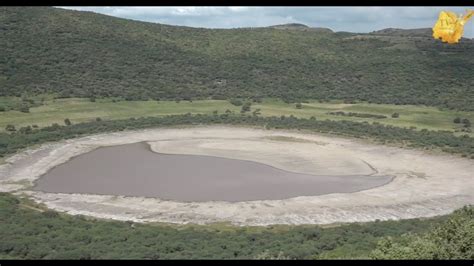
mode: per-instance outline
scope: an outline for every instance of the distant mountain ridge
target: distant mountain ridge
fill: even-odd
[[[433,34],[433,32],[432,28],[426,28],[410,29],[388,28],[384,29],[371,32],[368,34],[375,35],[397,36],[404,37],[427,37],[432,38]],[[466,41],[468,40],[472,40],[472,38],[462,37],[462,40]]]
[[[304,24],[296,23],[289,23],[287,24],[281,24],[269,26],[269,28],[281,28],[286,29],[297,28],[310,28],[310,27]]]
[[[426,35],[428,29],[403,30],[399,29],[387,29],[366,34],[362,33],[335,32],[325,28],[313,28],[303,24],[294,23],[256,28],[212,29],[175,26],[131,20],[94,13],[47,7],[0,7],[0,96],[47,93],[54,93],[61,97],[121,97],[127,100],[211,98],[215,99],[275,97],[291,101],[299,101],[309,98],[324,100],[367,101],[376,103],[421,104],[467,110],[473,110],[474,88],[474,43],[462,40],[458,45],[447,45]]]
[[[328,28],[318,27],[310,27],[304,24],[296,23],[291,23],[287,24],[283,24],[275,25],[267,27],[268,28],[278,29],[289,30],[296,30],[311,31],[320,32],[333,33],[333,31],[332,30]]]
[[[431,37],[432,35],[432,29],[430,28],[407,29],[391,28],[387,28],[385,29],[379,30],[371,32],[368,34],[381,35],[404,36],[416,36]]]

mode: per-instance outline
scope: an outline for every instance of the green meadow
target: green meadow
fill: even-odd
[[[219,100],[171,101],[117,101],[113,99],[98,99],[94,102],[83,98],[54,99],[46,96],[43,101],[43,105],[30,108],[29,114],[14,110],[0,112],[0,130],[4,131],[7,124],[13,125],[17,128],[30,125],[36,125],[40,127],[48,126],[54,123],[63,124],[65,119],[69,118],[72,123],[77,123],[90,121],[99,118],[109,120],[136,117],[159,116],[188,113],[212,114],[215,110],[220,114],[229,110],[236,114],[240,113],[241,107],[232,105],[228,100]],[[352,104],[347,104],[335,101],[321,103],[315,100],[302,103],[302,108],[298,110],[294,104],[288,104],[276,99],[265,99],[260,103],[252,103],[250,114],[258,108],[261,116],[294,116],[304,118],[315,117],[321,120],[345,120],[372,123],[376,122],[399,127],[414,127],[421,129],[455,131],[461,129],[463,125],[453,123],[454,118],[459,117],[474,121],[474,112],[444,110],[434,107],[402,105],[358,103]],[[383,119],[332,115],[327,113],[337,111],[379,115],[384,115],[388,117]],[[16,97],[0,97],[0,105],[7,107],[22,100]],[[393,113],[399,113],[399,118],[391,118]]]

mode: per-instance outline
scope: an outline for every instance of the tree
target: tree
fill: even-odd
[[[250,111],[251,103],[249,102],[247,102],[243,104],[241,109],[241,113],[244,113]]]
[[[399,118],[399,113],[396,112],[392,114],[391,117],[394,118]]]
[[[98,122],[102,121],[103,120],[99,117],[97,117],[96,120]]]
[[[21,95],[21,99],[24,103],[25,102],[28,100],[28,94],[25,92],[24,91]]]
[[[5,128],[6,131],[10,131],[11,132],[16,131],[16,129],[14,125],[8,124]]]
[[[30,134],[32,131],[31,125],[30,127],[29,125],[25,127],[21,127],[19,130],[20,133],[25,134]]]
[[[465,118],[465,119],[462,120],[462,124],[463,123],[465,127],[470,127],[471,125],[471,124],[470,120],[469,120]]]
[[[457,117],[452,121],[457,124],[461,123],[461,118],[459,117]]]
[[[0,106],[0,112],[2,112],[6,111],[6,108],[4,106]]]
[[[242,106],[243,104],[241,100],[237,99],[231,99],[229,102],[235,106]]]
[[[96,98],[93,96],[89,98],[90,102],[96,102]]]
[[[296,106],[295,104],[296,109],[302,109],[302,104],[300,103],[296,103]]]
[[[20,107],[20,111],[24,113],[28,113],[30,112],[29,110],[29,106],[26,104],[25,104]]]
[[[64,120],[64,122],[66,126],[70,126],[72,124],[70,120],[67,118]]]
[[[252,99],[254,103],[255,102],[258,103],[262,103],[262,97],[257,96]]]
[[[254,116],[257,116],[261,114],[260,111],[262,109],[258,108],[252,112],[253,117]]]

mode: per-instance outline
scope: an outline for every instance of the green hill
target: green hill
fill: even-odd
[[[391,31],[374,32],[369,34],[338,33],[296,25],[292,25],[258,28],[226,29],[209,29],[173,26],[122,19],[89,12],[72,11],[47,7],[0,7],[0,96],[18,96],[25,94],[56,93],[60,97],[122,97],[129,100],[147,99],[204,98],[223,99],[237,97],[277,97],[293,101],[309,98],[324,100],[339,99],[350,102],[358,100],[378,103],[421,104],[473,111],[474,87],[474,40],[465,39],[458,45],[447,45],[422,34],[395,34]]]

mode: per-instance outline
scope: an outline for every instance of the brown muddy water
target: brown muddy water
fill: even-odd
[[[255,162],[209,156],[193,155],[178,155],[162,154],[151,151],[149,145],[143,142],[138,143],[107,147],[102,147],[90,152],[75,157],[63,164],[56,166],[36,181],[34,190],[55,193],[75,193],[116,195],[150,197],[186,202],[219,201],[227,201],[234,202],[241,201],[286,199],[298,196],[313,196],[332,193],[345,193],[363,190],[383,185],[391,181],[392,177],[388,176],[322,176],[294,173],[275,168],[271,166]]]

